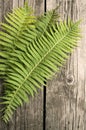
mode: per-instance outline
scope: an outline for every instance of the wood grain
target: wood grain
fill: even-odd
[[[47,114],[46,119],[46,130],[86,130],[86,0],[46,0],[47,2],[47,10],[54,8],[61,3],[60,8],[59,7],[58,11],[60,14],[62,19],[67,19],[69,16],[73,21],[77,21],[78,19],[82,19],[81,26],[80,24],[82,37],[78,44],[79,46],[70,57],[65,66],[64,66],[59,74],[56,73],[52,80],[47,82],[47,99],[46,110]],[[34,98],[29,97],[31,98],[30,99],[29,103],[25,104],[21,107],[19,107],[13,116],[11,120],[7,125],[0,119],[0,130],[43,130],[43,91],[39,91],[37,96],[36,94]],[[15,8],[23,6],[25,0],[0,0],[0,21],[4,21],[4,16],[11,8]],[[29,1],[29,5],[31,5],[35,11],[35,15],[38,15],[44,12],[44,0],[27,0]],[[3,91],[1,87],[1,81],[0,83],[0,93],[1,95]],[[0,108],[2,107],[1,105]]]
[[[7,0],[3,1],[5,0],[0,0],[0,22],[3,22],[4,20],[4,14],[5,16],[7,12],[11,10],[10,9],[12,8],[12,0],[10,1],[11,0]],[[2,114],[0,111],[0,129],[1,130],[9,130],[9,124],[7,125],[3,122],[1,118]],[[3,93],[3,89],[1,85],[2,85],[2,79],[0,82],[0,97]],[[1,111],[2,106],[0,104],[0,109]]]
[[[86,28],[85,30],[86,22],[86,1],[80,0],[63,0],[60,7],[59,11],[63,19],[67,19],[69,16],[73,21],[77,21],[79,19],[83,19],[81,25],[82,38],[80,42],[79,40],[78,46],[79,45],[78,49],[75,49],[74,53],[71,55],[68,61],[66,66],[63,67],[62,71],[58,74],[56,74],[52,81],[50,81],[48,82],[47,93],[47,109],[46,126],[46,130],[85,130],[86,128],[86,118],[85,114],[86,108],[86,67],[86,48],[85,50],[86,44]],[[47,4],[48,9],[50,8],[54,8],[60,1],[61,0],[55,1],[57,3],[53,3],[53,0],[51,0],[51,4],[50,2],[49,4],[47,0]]]

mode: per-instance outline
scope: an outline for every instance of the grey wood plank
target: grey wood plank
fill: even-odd
[[[39,90],[38,95],[35,95],[35,98],[30,98],[30,101],[27,105],[26,103],[25,110],[25,118],[22,120],[25,120],[25,125],[24,124],[23,128],[25,127],[25,130],[29,130],[27,129],[34,130],[42,130],[43,128],[43,93],[44,92],[40,91]],[[43,13],[44,9],[44,2],[43,0],[37,1],[39,0],[29,0],[29,5],[32,6],[35,12],[35,15],[39,15],[39,14]],[[23,130],[22,128],[21,130]]]
[[[42,111],[43,107],[43,96],[42,91],[39,91],[39,94],[34,97],[35,98],[30,98],[30,99],[29,103],[26,104],[22,107],[17,110],[16,115],[17,119],[16,117],[16,130],[29,130],[27,129],[34,130],[42,130],[43,126],[43,119],[42,121],[43,117],[43,109]],[[43,0],[42,0],[39,2],[36,0],[29,0],[29,5],[32,6],[37,15],[40,13],[38,12],[42,13],[43,11],[44,6],[43,4]],[[40,6],[41,4],[41,8]]]
[[[19,0],[13,0],[13,8],[17,8],[19,5]]]
[[[9,12],[12,6],[12,0],[11,1],[9,0],[3,1],[5,0],[0,0],[0,20],[1,22],[4,21],[4,14],[5,16],[7,12]],[[3,122],[1,118],[2,114],[0,111],[0,130],[7,130],[8,128],[7,127],[9,126],[7,125]],[[3,93],[2,82],[4,81],[0,81],[0,97]],[[2,109],[2,106],[0,104],[0,109]]]
[[[25,106],[23,106],[17,110],[16,115],[16,120],[15,118],[16,122],[15,125],[16,129],[14,130],[29,130],[27,129],[34,130],[42,130],[43,126],[43,120],[42,122],[43,116],[43,109],[42,111],[43,106],[42,103],[43,105],[42,93],[41,91],[37,92],[40,94],[36,95],[35,96],[34,98],[30,98],[30,99],[29,103],[25,104],[23,105]]]
[[[7,12],[11,11],[13,2],[12,0],[5,0],[3,1],[4,5],[3,16],[4,17],[7,13]]]
[[[0,3],[0,21],[2,21],[3,14],[4,2],[1,0]]]
[[[82,37],[83,37],[79,42],[79,47],[74,52],[71,56],[66,65],[59,74],[56,74],[52,81],[50,81],[48,82],[47,93],[47,109],[46,126],[46,130],[85,130],[86,128],[86,118],[85,114],[86,102],[86,48],[86,28],[85,30],[86,22],[86,1],[80,0],[61,0],[62,2],[59,11],[63,19],[67,19],[67,17],[69,17],[75,21],[79,19],[83,19],[81,25]],[[53,8],[56,6],[55,2],[59,4],[60,0],[56,1],[50,0],[51,3],[50,4],[48,0],[47,3],[47,7],[48,9]]]
[[[18,4],[20,4],[17,6],[22,7],[24,6],[24,0],[19,0]]]
[[[19,107],[15,114],[15,129],[13,130],[29,130],[27,129],[34,130],[42,130],[43,126],[43,119],[42,121],[43,117],[43,109],[42,111],[43,105],[43,95],[41,91],[39,91],[39,94],[33,98],[30,98],[30,99],[29,103],[25,104],[20,109]],[[43,4],[43,0],[39,2],[38,2],[35,0],[29,0],[29,5],[32,6],[37,15],[40,13],[38,12],[42,13],[43,11],[43,7],[44,9]],[[23,4],[21,4],[21,1],[17,1],[19,2],[19,6],[17,2],[16,5],[20,7],[21,6],[23,6]],[[40,6],[41,4],[41,8]]]
[[[2,22],[3,18],[3,14],[4,6],[4,2],[1,0],[0,3],[0,22]],[[0,130],[2,130],[2,128],[4,128],[4,130],[7,130],[5,126],[3,127],[3,125],[4,125],[1,118],[2,117],[2,113],[0,111]],[[0,80],[0,95],[1,97],[3,92],[2,87],[2,80]],[[2,105],[0,105],[0,109],[2,109]],[[0,101],[1,103],[1,99]]]
[[[8,124],[7,125],[3,122],[2,121],[1,119],[0,122],[0,130],[42,130],[43,128],[43,91],[39,91],[37,95],[33,98],[30,97],[30,99],[29,103],[25,104],[21,107],[19,107]],[[11,8],[15,8],[23,6],[24,2],[24,0],[8,0],[4,1],[2,0],[2,4],[0,0],[0,5],[2,5],[4,6],[1,6],[0,11],[1,9],[0,15],[1,20],[0,18],[1,22],[2,20],[2,16],[6,14]],[[40,2],[36,0],[29,0],[29,5],[31,5],[36,13],[34,14],[38,15],[42,13],[44,9],[44,1],[42,0]],[[1,8],[3,7],[3,9]],[[1,89],[0,91],[1,93]]]

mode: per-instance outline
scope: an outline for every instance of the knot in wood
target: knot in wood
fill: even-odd
[[[66,84],[69,85],[73,85],[74,83],[74,76],[70,74],[68,74],[66,78]]]

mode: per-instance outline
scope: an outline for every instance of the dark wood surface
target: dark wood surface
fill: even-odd
[[[52,80],[48,81],[46,91],[46,130],[86,130],[86,78],[86,0],[46,0],[47,6],[47,10],[54,8],[61,3],[59,10],[58,10],[60,14],[62,19],[66,19],[69,17],[75,21],[81,19],[82,19],[81,26],[82,39],[79,41],[79,46],[73,53],[70,57],[65,66],[64,66],[59,74],[56,73]],[[21,107],[19,107],[8,124],[5,124],[0,118],[0,130],[43,130],[43,91],[40,90],[37,96],[36,94],[34,98],[30,98],[30,99],[29,103],[25,104]],[[16,8],[24,5],[24,0],[0,0],[0,21],[4,21],[4,15],[13,8],[17,7]],[[29,0],[29,5],[31,5],[35,11],[36,13],[35,12],[36,15],[40,14],[45,11],[44,10],[44,0]],[[2,89],[0,84],[0,93],[2,93]]]

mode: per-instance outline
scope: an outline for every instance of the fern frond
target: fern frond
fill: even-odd
[[[43,36],[46,31],[46,29],[47,31],[50,25],[51,27],[53,23],[54,25],[57,21],[59,17],[58,12],[57,14],[57,9],[57,8],[50,11],[46,12],[46,14],[41,15],[43,16],[38,17],[36,22],[35,23],[35,28],[34,29],[30,28],[32,29],[27,28],[24,32],[23,30],[23,35],[21,36],[22,38],[18,39],[22,42],[24,40],[28,41],[29,44],[32,43],[37,39],[41,37],[42,37],[42,34]]]
[[[7,22],[7,24],[3,23],[1,23],[2,25],[2,27],[5,32],[0,32],[0,45],[2,49],[1,50],[3,54],[5,52],[6,55],[10,55],[6,52],[10,51],[10,53],[16,49],[19,49],[21,45],[21,50],[24,51],[24,47],[27,45],[28,45],[33,42],[40,37],[42,37],[48,28],[50,26],[57,21],[58,17],[57,9],[52,9],[54,10],[49,11],[45,14],[38,18],[36,22],[36,19],[34,15],[33,17],[33,13],[32,8],[27,6],[27,4],[25,4],[24,8],[20,8],[13,10],[13,13],[11,13],[7,14],[7,18],[6,16],[5,19]],[[3,56],[0,55],[1,58],[0,63],[2,69],[0,71],[0,76],[3,77],[5,75],[8,68],[7,65],[8,59],[10,58],[9,56],[7,60],[7,57]],[[5,64],[6,62],[6,66]]]
[[[3,74],[4,76],[5,74],[5,73],[7,66],[5,66],[5,64],[8,60],[9,58],[7,59],[7,54],[9,57],[8,51],[9,53],[10,51],[10,53],[14,51],[15,50],[15,46],[17,43],[17,42],[21,36],[24,30],[26,30],[28,28],[33,28],[35,27],[34,24],[36,21],[36,19],[34,15],[33,14],[32,8],[31,7],[27,7],[26,5],[22,8],[18,8],[12,11],[14,12],[7,14],[6,18],[5,16],[6,23],[1,23],[2,28],[3,32],[1,30],[0,35],[0,49],[1,53],[4,53],[6,54],[6,55],[5,57],[4,54],[3,55],[3,57],[1,54],[0,56],[1,60],[0,58],[0,65],[2,69],[3,67],[3,72],[1,68],[0,73],[1,78]],[[26,40],[25,42],[27,42]],[[2,60],[3,58],[3,62]]]
[[[34,94],[41,85],[44,85],[44,81],[51,78],[55,72],[59,71],[59,67],[61,67],[67,58],[69,53],[72,52],[72,51],[77,44],[76,43],[80,36],[80,31],[78,27],[79,22],[75,23],[68,21],[68,25],[66,22],[62,22],[53,24],[53,27],[49,26],[48,30],[46,29],[45,33],[40,38],[36,38],[33,43],[28,45],[30,46],[22,46],[22,50],[25,49],[23,50],[25,51],[21,51],[21,46],[19,47],[18,45],[18,49],[11,53],[10,54],[10,58],[7,63],[9,67],[8,71],[7,76],[5,79],[5,84],[6,88],[5,92],[4,99],[3,103],[5,104],[5,108],[3,118],[3,119],[6,123],[11,117],[13,113],[13,112],[18,106],[23,104],[23,100],[25,102],[27,102],[28,98],[28,95],[32,95],[33,96]],[[35,34],[35,28],[33,33]],[[39,31],[38,27],[37,30],[38,31]]]

